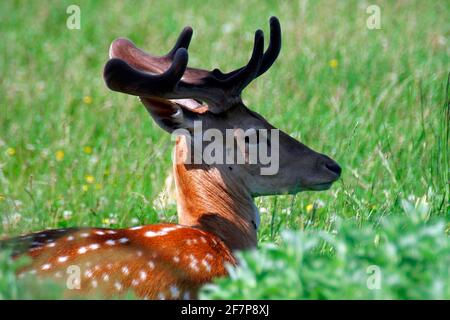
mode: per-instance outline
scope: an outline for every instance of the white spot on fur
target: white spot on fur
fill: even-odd
[[[199,269],[196,262],[194,261],[192,261],[189,265],[189,266],[193,271],[198,272],[199,272]]]
[[[90,269],[86,271],[84,275],[88,278],[91,278],[93,274],[92,269],[91,271]]]
[[[105,232],[101,231],[99,231],[99,230],[95,232],[97,235],[105,235]]]
[[[96,288],[98,284],[96,280],[93,280],[91,283],[94,289],[95,288]]]
[[[78,253],[81,254],[83,254],[87,252],[87,251],[86,247],[82,247],[78,249]]]
[[[173,259],[175,263],[178,263],[180,260],[181,259],[177,256],[174,256]]]
[[[137,226],[129,228],[129,230],[139,230],[143,228],[142,226]]]
[[[116,231],[111,230],[107,230],[109,231],[106,231],[106,233],[111,234],[116,234]]]
[[[166,235],[170,232],[179,228],[178,226],[175,226],[171,227],[165,227],[161,229],[158,231],[147,231],[144,235],[147,237],[153,237]]]
[[[108,274],[104,274],[102,278],[104,282],[108,282],[109,280],[109,275]]]
[[[141,270],[139,273],[139,276],[142,281],[145,281],[147,277],[147,273],[145,271]]]
[[[159,235],[158,232],[148,231],[143,234],[147,237],[154,237]]]
[[[74,240],[74,236],[70,235],[72,236],[68,236],[66,240],[69,241],[70,241]]]
[[[152,271],[155,267],[155,265],[153,261],[149,261],[148,264],[149,267]]]
[[[207,272],[210,272],[211,270],[211,265],[205,260],[207,259],[203,259],[202,261],[202,265],[204,266]]]
[[[51,268],[51,264],[47,263],[47,264],[42,265],[41,270],[47,270]]]
[[[100,246],[100,245],[95,243],[90,245],[89,244],[89,249],[94,250],[98,249]]]
[[[116,281],[114,284],[114,287],[118,290],[116,291],[120,291],[122,288],[122,284],[121,283]]]
[[[115,241],[110,239],[111,240],[108,240],[104,243],[107,245],[111,246],[115,245]]]
[[[58,258],[58,262],[62,263],[67,261],[68,260],[68,256],[61,256]]]
[[[209,253],[207,253],[205,257],[205,259],[213,259],[213,256]]]
[[[125,267],[121,267],[123,268],[121,269],[124,274],[127,275],[129,274],[129,270],[127,266],[123,266]]]
[[[89,237],[89,233],[88,233],[84,232],[86,233],[82,233],[81,232],[80,237],[85,238]]]
[[[175,230],[179,228],[178,226],[173,226],[169,227],[165,227],[160,230],[160,232],[164,232],[167,233],[171,231]]]
[[[189,263],[189,267],[194,271],[197,272],[199,272],[198,263],[197,259],[191,254],[190,253],[189,257],[191,260],[190,265]]]
[[[129,242],[129,239],[124,237],[125,238],[122,238],[118,240],[120,244],[121,243],[123,243],[121,244]]]
[[[139,283],[139,281],[135,279],[133,279],[131,284],[133,285],[131,286],[135,286],[134,287],[138,285]]]
[[[45,246],[51,248],[49,247],[54,247],[57,245],[53,242],[50,243]]]

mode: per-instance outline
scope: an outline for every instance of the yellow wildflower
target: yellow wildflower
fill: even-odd
[[[314,205],[312,204],[308,204],[306,207],[306,212],[309,213],[313,211],[314,207]]]
[[[82,190],[83,192],[87,192],[89,190],[89,186],[87,185],[82,185]]]
[[[338,60],[336,59],[331,59],[329,62],[329,66],[334,69],[336,69],[338,65]]]
[[[9,156],[13,156],[17,153],[16,152],[15,148],[11,147],[9,147],[10,148],[7,148],[6,152]]]
[[[113,216],[109,215],[111,216],[109,218],[105,218],[103,219],[103,223],[104,225],[108,225],[117,224],[117,218]]]
[[[91,96],[88,95],[83,97],[83,102],[88,105],[92,104],[93,100]]]
[[[55,157],[57,161],[62,161],[64,158],[64,151],[60,150],[58,150],[57,152],[56,150]]]
[[[0,202],[5,200],[7,198],[3,195],[0,195]]]
[[[85,175],[85,179],[87,183],[92,184],[95,180],[95,178],[91,175],[87,175],[86,177]]]
[[[92,147],[88,146],[85,146],[83,149],[84,153],[89,154],[91,154],[93,150]]]
[[[101,185],[103,184],[98,183],[96,184],[95,185],[95,189],[97,190],[101,190],[103,186]]]

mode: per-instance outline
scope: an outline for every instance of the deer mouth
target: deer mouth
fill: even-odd
[[[321,191],[330,189],[334,181],[332,182],[322,183],[310,186],[309,185],[306,189],[308,190],[315,191]]]

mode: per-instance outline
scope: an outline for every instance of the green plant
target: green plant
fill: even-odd
[[[2,250],[0,253],[0,300],[9,299],[61,299],[63,296],[63,290],[61,286],[49,280],[38,279],[32,275],[28,275],[24,277],[18,277],[15,272],[27,264],[28,259],[24,257],[16,260],[11,259],[10,251],[6,250]]]
[[[278,245],[267,243],[257,250],[239,254],[239,268],[229,267],[230,277],[217,280],[215,284],[206,286],[202,293],[202,298],[221,299],[450,299],[450,240],[445,234],[445,221],[441,218],[429,219],[430,208],[425,196],[416,200],[402,200],[404,214],[383,217],[376,228],[369,225],[358,226],[355,219],[335,221],[336,230],[332,233],[319,230],[309,231],[287,231],[282,233],[281,240]]]

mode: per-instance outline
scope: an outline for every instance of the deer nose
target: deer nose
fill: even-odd
[[[333,160],[330,158],[326,156],[325,157],[325,161],[323,162],[323,166],[329,171],[330,171],[338,177],[341,175],[342,170],[340,166]]]

